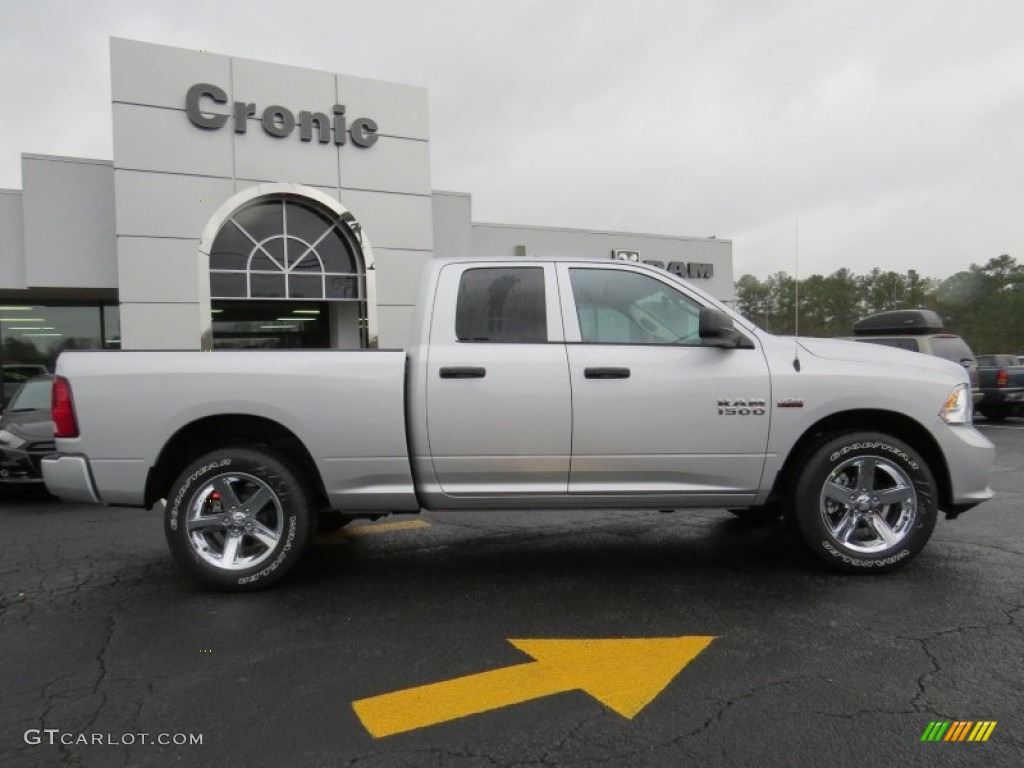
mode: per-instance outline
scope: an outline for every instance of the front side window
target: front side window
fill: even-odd
[[[542,343],[547,342],[544,269],[537,267],[475,268],[466,270],[461,277],[456,308],[456,336],[460,342]]]
[[[665,283],[652,277],[634,272],[604,269],[572,268],[570,277],[583,343],[700,345],[699,328],[700,305]]]

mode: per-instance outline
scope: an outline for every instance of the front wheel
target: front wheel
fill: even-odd
[[[185,469],[171,487],[165,512],[165,534],[173,556],[184,571],[206,585],[233,591],[258,589],[277,581],[292,567],[301,554],[310,529],[310,504],[298,475],[282,459],[267,451],[248,448],[227,448],[207,454]]]
[[[902,441],[881,433],[859,432],[846,434],[827,441],[810,452],[795,485],[793,499],[792,520],[804,544],[819,558],[840,571],[879,572],[889,571],[908,562],[925,546],[933,531],[937,516],[936,482],[923,459]]]

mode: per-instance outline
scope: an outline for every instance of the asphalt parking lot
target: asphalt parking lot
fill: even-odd
[[[248,595],[206,592],[183,577],[169,559],[158,513],[63,504],[39,494],[0,492],[0,656],[4,669],[0,766],[757,766],[1022,765],[1024,748],[1024,418],[982,428],[999,449],[993,484],[999,496],[955,521],[940,521],[928,549],[908,567],[887,576],[847,576],[822,570],[804,558],[782,524],[746,525],[722,511],[618,513],[452,514],[387,519],[319,538],[293,574],[275,589]],[[996,722],[986,742],[921,741],[932,721]],[[598,673],[588,693],[572,689],[557,665]],[[666,655],[677,659],[667,673],[659,665]]]

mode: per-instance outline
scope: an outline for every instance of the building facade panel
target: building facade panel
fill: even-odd
[[[266,134],[257,122],[244,134],[231,133],[234,143],[235,177],[264,182],[291,182],[311,185],[337,188],[339,184],[338,167],[338,147],[332,143],[309,142],[301,141],[296,131],[283,139]]]
[[[416,252],[396,250],[375,247],[374,252],[377,275],[377,284],[378,304],[383,305],[415,305],[422,268],[433,258],[433,254],[426,252]]]
[[[521,255],[536,257],[584,257],[591,255],[587,251],[585,232],[578,230],[573,230],[493,224],[473,224],[472,229],[472,241],[473,255],[481,257],[510,257]],[[517,245],[525,248],[525,253],[516,252]]]
[[[234,181],[236,194],[251,188],[265,184],[268,182],[239,178]],[[340,202],[341,198],[340,190],[336,187],[322,187],[314,185],[305,185]]]
[[[250,130],[258,127],[261,114],[269,107],[276,106],[284,107],[297,117],[301,111],[318,112],[331,116],[336,96],[335,77],[333,73],[240,58],[232,58],[232,81],[235,101],[255,105],[256,115],[250,119],[256,123]]]
[[[123,169],[232,178],[234,169],[231,131],[223,128],[215,130],[203,129],[191,124],[184,111],[115,103],[113,109],[114,166]]]
[[[387,305],[379,305],[378,311],[380,342],[380,347],[395,349],[406,346],[411,336],[414,313],[414,307],[406,305],[391,306]]]
[[[471,212],[471,195],[464,193],[441,191],[433,191],[432,196],[434,233],[433,231],[434,252],[439,256],[444,256],[465,258],[473,255],[473,246]]]
[[[122,287],[120,297],[122,302],[143,303],[167,303],[196,302],[200,301],[197,261],[198,239],[185,239],[134,237],[122,237],[119,244],[120,256],[118,262],[119,282]]]
[[[29,286],[56,288],[117,288],[114,228],[113,168],[109,162],[72,160],[65,158],[23,155],[23,224],[26,280]]]
[[[132,303],[122,301],[120,306],[121,346],[125,349],[137,349],[196,350],[201,348],[200,340],[204,334],[204,322],[202,305],[198,303]]]
[[[229,56],[157,45],[119,38],[111,38],[110,45],[112,102],[157,106],[184,111],[186,94],[191,86],[198,83],[212,83],[224,89],[230,99],[232,95],[230,79],[231,60]],[[210,113],[229,114],[230,104],[219,105],[212,102],[203,102]]]
[[[344,188],[374,191],[385,191],[408,194],[431,195],[429,146],[427,142],[381,136],[372,147],[372,151],[348,151],[340,153],[340,186]]]
[[[0,190],[0,290],[14,290],[27,288],[25,251],[24,246],[22,192],[14,190]]]
[[[410,195],[342,189],[341,201],[353,214],[369,234],[373,246],[401,250],[433,251],[432,202],[429,196]]]
[[[211,214],[236,191],[232,179],[123,170],[116,170],[116,214],[119,233],[123,236],[140,236],[196,239],[202,232]]]
[[[337,86],[336,103],[346,106],[346,113],[350,118],[367,117],[373,119],[378,125],[378,133],[383,136],[417,139],[427,141],[429,137],[428,93],[424,88],[338,74],[336,78]]]

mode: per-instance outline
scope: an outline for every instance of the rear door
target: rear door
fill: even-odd
[[[553,264],[519,262],[505,264],[450,264],[443,268],[438,282],[428,348],[426,406],[429,449],[441,489],[450,495],[495,496],[550,494],[567,494],[571,436],[571,405],[568,367],[557,295],[557,282]]]
[[[771,392],[767,364],[755,338],[753,349],[722,349],[702,346],[697,332],[701,304],[668,277],[651,271],[595,263],[591,265],[559,265],[559,284],[562,297],[573,399],[572,461],[569,493],[671,496],[689,504],[700,498],[734,504],[753,497],[759,486],[768,443]]]

